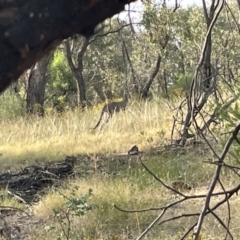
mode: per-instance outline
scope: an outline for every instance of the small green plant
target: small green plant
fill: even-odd
[[[83,196],[79,197],[77,197],[76,191],[77,191],[79,187],[75,185],[71,191],[70,197],[68,197],[64,195],[62,195],[66,201],[66,205],[69,211],[71,211],[74,215],[79,216],[83,216],[86,212],[87,211],[92,210],[92,205],[88,205],[87,202],[89,198],[92,194],[92,189],[89,189],[87,193]]]
[[[74,219],[74,216],[80,217],[84,215],[87,211],[92,210],[92,206],[87,203],[89,199],[92,194],[92,189],[89,189],[88,191],[85,195],[78,197],[77,192],[79,188],[78,186],[74,186],[71,190],[70,192],[70,196],[68,196],[62,193],[58,190],[56,191],[60,196],[64,198],[64,203],[63,207],[57,209],[53,209],[54,216],[55,218],[59,224],[61,229],[61,234],[60,232],[61,238],[63,235],[66,239],[70,239],[72,228],[72,223]]]

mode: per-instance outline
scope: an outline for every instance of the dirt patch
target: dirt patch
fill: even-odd
[[[0,235],[2,239],[21,240],[25,240],[29,239],[29,232],[33,231],[41,225],[43,225],[42,220],[40,220],[36,218],[31,214],[30,210],[22,211],[21,210],[1,207],[0,212]]]

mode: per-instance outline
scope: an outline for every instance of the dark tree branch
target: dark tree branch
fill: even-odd
[[[203,5],[204,15],[206,22],[207,22],[209,18],[206,5],[206,1],[204,0],[202,0]]]
[[[82,0],[60,0],[56,1],[40,0],[31,1],[27,0],[15,1],[17,0],[0,0],[0,53],[0,92],[4,90],[23,73],[23,72],[62,42],[63,40],[76,34],[81,34],[88,37],[94,34],[94,30],[97,24],[123,10],[125,5],[135,0],[90,0],[86,1]]]
[[[69,68],[70,68],[73,75],[75,75],[76,70],[77,72],[77,67],[75,66],[73,62],[72,55],[70,47],[70,45],[69,41],[65,41],[64,44],[66,52],[66,57],[68,62]],[[76,78],[77,78],[77,76],[73,76]]]
[[[240,10],[240,0],[237,0],[237,2],[239,10]]]
[[[237,137],[237,135],[240,129],[240,121],[236,126],[232,133],[232,135],[228,140],[224,148],[222,153],[219,158],[218,163],[219,161],[220,165],[218,165],[215,173],[213,177],[212,182],[210,185],[206,198],[205,203],[200,216],[198,222],[195,233],[193,234],[195,235],[193,240],[197,240],[201,229],[206,212],[209,208],[210,200],[213,193],[213,191],[219,178],[222,166],[221,163],[223,163],[226,155],[228,152],[233,142]],[[226,199],[228,197],[227,195]]]

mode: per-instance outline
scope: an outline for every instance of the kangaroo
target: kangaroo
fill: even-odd
[[[101,112],[99,120],[96,125],[93,129],[96,129],[98,127],[102,120],[104,114],[108,115],[104,123],[103,124],[107,123],[109,120],[113,115],[115,113],[122,111],[124,111],[128,102],[128,97],[126,93],[125,92],[123,100],[119,102],[112,102],[104,105],[104,106]],[[101,126],[100,130],[102,128]]]

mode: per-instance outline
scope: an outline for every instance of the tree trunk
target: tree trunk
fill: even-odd
[[[156,65],[152,71],[151,72],[149,77],[143,87],[141,88],[139,79],[138,78],[137,74],[134,69],[129,55],[128,50],[126,46],[125,42],[121,34],[121,32],[119,32],[120,38],[121,36],[122,46],[123,59],[124,61],[125,67],[129,69],[130,74],[133,84],[134,92],[143,99],[146,99],[149,91],[154,79],[158,72],[160,68],[161,59],[162,59],[161,55],[159,53],[157,60]],[[170,39],[170,36],[167,34],[165,35],[163,43],[160,44],[163,51],[165,49]]]
[[[128,75],[130,79],[128,80],[132,80],[134,92],[135,93],[138,95],[139,95],[140,84],[136,73],[134,69],[129,55],[128,50],[126,46],[126,44],[121,34],[121,32],[119,32],[121,38],[122,44],[122,49],[123,59],[126,71],[125,76],[126,74],[126,80]]]
[[[164,99],[165,98],[169,99],[168,88],[168,84],[166,70],[165,68],[163,71],[163,78],[162,91],[164,95]]]
[[[39,114],[37,115],[42,116],[44,115],[44,111],[43,107],[45,94],[46,78],[47,67],[48,67],[50,60],[52,56],[52,53],[51,53],[44,57],[31,68],[29,76],[27,80],[27,113],[32,114]]]
[[[82,71],[80,71],[76,73],[77,78],[74,79],[76,79],[77,87],[77,102],[78,106],[82,108],[83,110],[86,106],[86,92],[85,83],[82,73]]]
[[[141,94],[140,97],[144,99],[146,99],[150,88],[153,82],[153,81],[159,70],[161,61],[161,57],[158,53],[158,58],[156,64],[156,65],[152,71],[151,72],[151,73],[144,86],[141,90]]]
[[[76,81],[77,89],[77,102],[78,106],[82,108],[83,110],[86,106],[86,91],[85,82],[82,72],[83,74],[83,58],[88,46],[89,46],[89,39],[82,37],[81,36],[82,43],[76,58],[76,63],[74,63],[73,58],[73,54],[70,48],[70,44],[69,41],[66,41],[65,44],[65,48],[67,60],[69,67]]]

